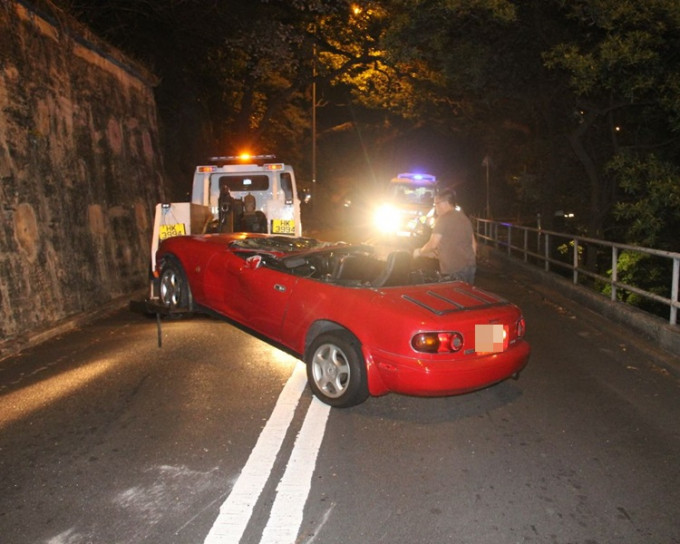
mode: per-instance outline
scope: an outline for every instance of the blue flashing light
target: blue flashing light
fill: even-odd
[[[401,173],[397,175],[397,180],[402,180],[422,181],[436,183],[436,177],[432,175],[428,174],[414,173]]]

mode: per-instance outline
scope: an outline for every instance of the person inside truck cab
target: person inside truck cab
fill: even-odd
[[[256,210],[256,199],[252,194],[248,193],[243,200],[243,213],[240,222],[242,226],[242,230],[249,232],[258,232],[267,233],[267,223],[266,216],[260,211]]]

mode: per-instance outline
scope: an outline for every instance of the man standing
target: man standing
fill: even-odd
[[[434,201],[436,218],[433,230],[429,240],[420,248],[415,249],[413,253],[414,259],[421,256],[439,258],[440,273],[446,278],[453,280],[461,280],[471,284],[474,283],[476,268],[476,244],[473,227],[470,220],[461,210],[456,208],[456,192],[451,188],[447,188],[437,194]]]

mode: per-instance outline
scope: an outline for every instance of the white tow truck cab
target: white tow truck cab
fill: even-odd
[[[391,235],[401,237],[409,237],[421,235],[424,226],[430,224],[433,220],[433,208],[434,198],[437,186],[437,179],[433,175],[417,173],[401,173],[390,181],[385,200],[377,209],[374,217],[376,229],[384,235]]]
[[[197,166],[193,179],[191,202],[156,204],[151,254],[151,271],[155,270],[155,255],[161,240],[174,236],[223,232],[260,232],[282,235],[301,236],[300,201],[298,195],[293,167],[275,160],[275,155],[240,155],[236,156],[211,157],[204,165]]]

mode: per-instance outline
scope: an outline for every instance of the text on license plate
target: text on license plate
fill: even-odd
[[[506,336],[506,332],[502,324],[475,324],[475,352],[480,353],[489,353],[502,352],[504,349]]]
[[[272,222],[272,233],[277,234],[295,234],[295,220],[289,220],[273,219]]]
[[[178,223],[180,224],[174,224],[160,225],[159,232],[159,236],[160,240],[176,236],[181,236],[186,235],[186,230],[184,224]]]

